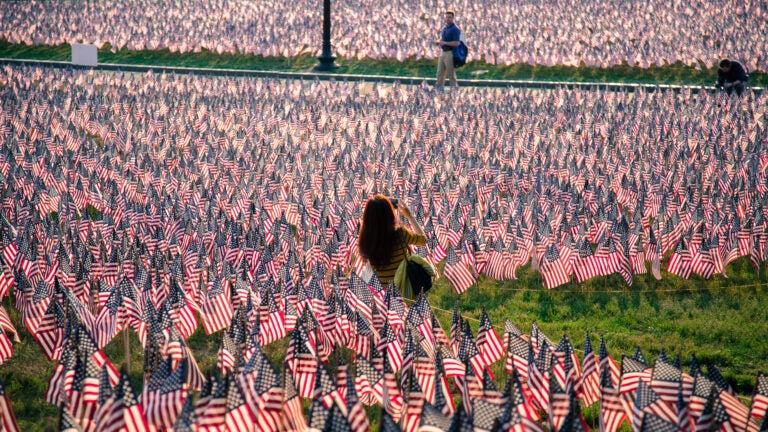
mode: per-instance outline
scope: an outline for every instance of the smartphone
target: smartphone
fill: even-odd
[[[397,209],[398,208],[399,200],[396,198],[390,198],[390,201],[395,209]]]

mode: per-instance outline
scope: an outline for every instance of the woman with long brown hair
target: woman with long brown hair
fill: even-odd
[[[426,237],[422,228],[405,204],[397,201],[392,201],[384,195],[377,194],[367,201],[363,214],[358,243],[359,254],[370,263],[381,283],[386,284],[394,280],[397,269],[405,257],[409,254],[408,245],[415,245],[420,246],[426,244]],[[413,230],[399,224],[398,212],[406,218]]]

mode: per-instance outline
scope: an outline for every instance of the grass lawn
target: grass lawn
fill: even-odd
[[[604,336],[609,353],[619,363],[623,354],[631,355],[638,345],[651,363],[664,348],[671,359],[679,353],[685,371],[693,353],[701,361],[711,359],[747,403],[753,389],[757,371],[768,372],[768,325],[768,278],[763,267],[759,279],[748,259],[743,258],[728,267],[729,278],[717,277],[707,281],[699,279],[682,280],[664,272],[662,281],[656,281],[650,274],[636,277],[631,288],[619,277],[596,278],[580,285],[574,283],[548,291],[542,288],[540,276],[529,267],[519,269],[517,281],[495,281],[484,278],[458,298],[444,278],[440,279],[428,297],[446,331],[450,328],[451,311],[457,298],[462,313],[476,331],[481,310],[484,306],[498,332],[503,328],[504,319],[508,318],[526,333],[533,319],[555,344],[566,331],[581,356],[585,332],[590,330],[594,348],[598,349],[600,333]],[[47,361],[36,343],[20,323],[20,314],[7,301],[6,306],[23,342],[14,345],[14,356],[0,368],[0,378],[3,382],[22,430],[45,430],[58,424],[58,409],[44,401],[47,382],[55,365]],[[203,372],[215,368],[216,354],[220,339],[219,335],[206,336],[201,327],[188,341]],[[143,370],[143,351],[136,336],[131,331],[131,379],[140,392]],[[277,370],[281,369],[287,338],[268,346],[265,350]],[[118,336],[103,350],[118,368],[123,360],[122,338]],[[506,379],[501,360],[492,366],[500,389]],[[583,409],[589,424],[597,426],[597,409]],[[377,423],[379,407],[368,409],[372,422]]]
[[[690,85],[712,85],[716,79],[716,68],[714,64],[709,69],[699,70],[679,63],[645,69],[627,66],[620,66],[609,68],[559,66],[548,67],[517,64],[509,66],[491,65],[478,61],[472,61],[457,71],[458,79],[575,81],[580,82],[606,82]],[[108,45],[99,50],[99,63],[108,63],[233,69],[296,72],[310,72],[318,61],[308,54],[293,58],[270,57],[236,54],[219,54],[205,50],[199,53],[172,53],[168,50],[147,51],[131,51],[124,49],[113,54]],[[339,69],[334,73],[434,78],[435,72],[435,61],[408,59],[402,62],[393,59],[375,60],[337,59]],[[14,45],[0,39],[0,58],[70,61],[71,49],[69,45],[45,46]],[[768,76],[761,72],[753,72],[750,76],[750,85],[764,87],[768,84]]]
[[[750,398],[758,371],[768,372],[768,278],[765,265],[758,272],[745,257],[727,267],[728,278],[682,280],[664,272],[662,281],[656,281],[650,274],[637,276],[631,288],[617,275],[594,279],[579,285],[573,283],[548,291],[543,288],[540,276],[529,267],[518,269],[518,280],[496,281],[484,278],[458,298],[444,278],[438,281],[428,297],[445,329],[450,329],[451,311],[457,298],[462,312],[476,331],[482,308],[486,308],[494,325],[500,330],[507,318],[527,333],[533,319],[555,343],[566,331],[578,350],[582,349],[586,330],[591,332],[595,349],[599,346],[599,334],[604,335],[610,355],[618,362],[623,354],[631,355],[638,345],[651,363],[663,348],[672,359],[678,353],[685,369],[694,353],[700,360],[712,360],[739,394]],[[0,368],[0,375],[22,430],[57,430],[59,409],[44,402],[47,381],[56,365],[47,361],[33,338],[21,324],[21,316],[6,300],[6,308],[23,341],[14,345],[14,356]],[[679,65],[646,69],[619,67],[607,69],[562,67],[498,66],[473,62],[459,71],[459,78],[591,81],[700,85],[713,83],[716,75],[714,69],[702,71]],[[112,54],[107,47],[99,52],[100,62],[305,72],[311,70],[317,60],[307,55],[291,59],[210,53],[173,54],[167,51],[122,51]],[[435,67],[432,61],[342,60],[338,73],[433,77]],[[66,44],[55,47],[14,45],[0,40],[0,57],[69,61],[71,48]],[[219,335],[206,336],[201,327],[188,341],[203,372],[215,368]],[[142,388],[143,351],[136,336],[131,333],[131,378],[138,392]],[[118,336],[103,350],[117,367],[123,362],[122,338]],[[287,343],[285,339],[264,349],[276,367],[280,370]],[[752,73],[751,85],[768,86],[768,77],[762,73]],[[506,379],[501,361],[492,366],[500,387]],[[584,408],[589,425],[597,426],[597,410]],[[375,431],[378,417],[378,407],[368,410]]]

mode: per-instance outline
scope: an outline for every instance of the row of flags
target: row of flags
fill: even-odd
[[[732,100],[721,94],[656,92],[612,93],[589,90],[509,90],[510,107],[496,106],[487,90],[466,91],[449,104],[459,121],[453,123],[433,114],[447,108],[447,100],[433,99],[426,87],[378,86],[366,93],[357,85],[184,77],[117,75],[35,71],[22,75],[8,65],[5,71],[16,106],[4,108],[0,170],[7,186],[2,190],[7,223],[4,239],[22,250],[11,258],[21,264],[34,288],[40,279],[51,282],[50,265],[61,265],[76,282],[81,261],[107,276],[107,285],[114,285],[125,256],[149,266],[182,266],[186,276],[209,270],[216,253],[234,267],[250,266],[250,272],[265,271],[278,280],[278,270],[287,262],[294,277],[300,266],[308,271],[318,262],[362,273],[364,263],[356,255],[357,230],[364,199],[376,191],[404,197],[427,231],[427,245],[414,250],[434,264],[445,260],[445,275],[460,294],[484,274],[497,280],[516,279],[516,268],[531,264],[548,288],[616,273],[631,286],[635,276],[650,273],[660,280],[662,269],[681,278],[727,276],[728,263],[747,256],[757,271],[768,256],[768,228],[765,202],[768,189],[765,112],[762,95]],[[319,98],[333,100],[322,111],[311,104]],[[93,93],[104,86],[116,86],[121,92]],[[30,92],[31,82],[47,86],[45,92]],[[663,117],[664,109],[676,115]],[[382,115],[385,104],[391,115]]]
[[[678,5],[670,5],[661,1],[622,4],[588,1],[551,4],[544,8],[537,2],[512,3],[494,0],[478,5],[465,0],[454,3],[458,24],[473,50],[472,60],[481,60],[489,64],[518,64],[606,68],[625,65],[643,68],[680,64],[698,69],[708,69],[725,55],[743,61],[750,71],[768,71],[764,50],[768,29],[765,6],[761,2],[715,5],[699,0]],[[101,48],[107,44],[111,50],[169,50],[175,53],[197,53],[206,50],[220,54],[249,54],[272,57],[318,56],[321,48],[317,36],[321,34],[322,7],[306,0],[291,4],[267,2],[228,1],[204,2],[200,0],[168,5],[156,0],[146,0],[129,4],[110,1],[76,11],[59,2],[5,2],[0,5],[0,15],[7,17],[0,28],[0,36],[15,44],[58,46],[86,41]],[[333,5],[334,22],[331,37],[335,54],[346,59],[394,59],[401,62],[410,59],[435,59],[439,54],[432,43],[444,25],[442,11],[431,1],[415,1],[396,5],[364,0],[353,4]],[[719,39],[711,33],[717,27]],[[102,25],[105,18],[110,26]]]
[[[379,406],[379,429],[389,431],[461,431],[538,430],[567,431],[590,430],[581,408],[597,406],[597,429],[614,432],[626,424],[634,431],[768,431],[768,375],[759,373],[750,404],[745,404],[711,361],[702,366],[695,356],[690,359],[689,372],[683,371],[679,356],[669,359],[663,349],[653,363],[649,362],[640,349],[616,362],[608,353],[603,337],[595,350],[588,331],[579,356],[567,334],[556,344],[533,322],[527,335],[507,319],[499,332],[483,309],[476,333],[455,305],[449,331],[444,331],[423,293],[409,308],[391,283],[385,287],[372,281],[349,287],[339,300],[334,300],[338,287],[332,287],[327,303],[316,297],[294,304],[304,310],[298,320],[262,319],[264,309],[241,304],[227,327],[217,333],[221,338],[216,369],[203,376],[172,319],[151,322],[152,334],[145,342],[143,390],[137,392],[125,371],[118,373],[94,341],[76,311],[65,314],[62,355],[49,381],[45,400],[60,407],[60,431],[105,430],[217,430],[240,431],[269,430],[370,430],[366,407]],[[277,322],[289,343],[277,369],[265,353],[274,348],[260,342],[264,330]],[[349,305],[366,293],[387,306],[374,312],[371,323],[357,310],[348,321]],[[1,386],[0,419],[8,430],[19,430]],[[502,360],[507,383],[500,389],[491,367]],[[62,297],[68,311],[77,310],[76,299]]]
[[[692,389],[678,391],[682,404],[655,404],[653,378],[659,359],[651,366],[639,355],[583,379],[589,356],[580,363],[567,339],[555,346],[534,327],[527,338],[509,322],[500,335],[484,313],[476,336],[456,310],[449,335],[442,329],[424,297],[410,307],[393,286],[383,286],[356,255],[357,228],[366,196],[378,191],[405,198],[428,234],[427,246],[414,250],[435,264],[445,259],[443,275],[460,294],[483,274],[496,279],[515,279],[515,268],[529,263],[541,273],[546,287],[618,272],[629,282],[650,263],[655,274],[663,256],[675,248],[666,266],[722,274],[729,260],[749,255],[758,270],[765,259],[766,228],[764,202],[768,183],[763,100],[757,95],[738,100],[706,94],[507,90],[509,105],[499,106],[492,91],[471,90],[449,101],[434,98],[425,87],[381,86],[366,90],[352,84],[67,71],[6,66],[2,72],[0,138],[0,299],[12,294],[23,324],[55,366],[45,400],[62,408],[62,422],[87,431],[177,427],[248,430],[255,424],[267,430],[340,427],[367,428],[362,406],[382,405],[382,422],[411,430],[453,423],[459,428],[533,428],[545,412],[551,429],[570,430],[583,423],[578,404],[592,405],[605,395],[607,369],[624,415],[639,428],[671,419],[691,403]],[[764,415],[758,396],[749,408],[737,400],[709,364],[706,372],[669,380],[682,385],[701,376],[703,406],[710,405],[714,424],[752,430]],[[121,331],[135,331],[145,351],[145,384],[139,394],[101,351]],[[204,333],[221,337],[215,374],[203,374],[186,342],[202,323]],[[0,351],[7,360],[17,331],[0,307]],[[267,362],[263,348],[287,337],[288,345],[282,371]],[[507,354],[508,392],[496,390],[490,368]],[[679,421],[701,425],[704,408]],[[449,109],[461,122],[449,122],[433,114]],[[616,410],[605,413],[607,423],[618,425],[623,420]],[[714,123],[700,116],[717,111],[727,113]],[[308,417],[301,411],[302,399],[313,399]],[[512,411],[504,400],[523,398]],[[720,405],[731,420],[715,414]],[[549,113],[543,120],[527,112]],[[676,114],[663,117],[653,108]],[[642,158],[647,150],[661,157]]]

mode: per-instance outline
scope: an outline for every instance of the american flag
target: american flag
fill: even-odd
[[[100,347],[103,348],[110,341],[122,330],[126,320],[122,295],[119,290],[113,289],[100,312],[96,320],[95,336]]]
[[[454,308],[453,308],[451,325],[450,330],[450,348],[454,354],[458,354],[459,349],[462,336],[463,336],[463,320],[459,312],[458,299],[454,303]]]
[[[435,384],[436,382],[435,390],[434,403],[435,407],[441,410],[441,412],[447,416],[453,415],[455,408],[452,395],[448,386],[448,379],[446,374],[444,374],[442,361],[440,355],[435,355]]]
[[[407,375],[404,391],[405,406],[402,418],[403,427],[403,431],[410,432],[418,431],[419,426],[425,402],[425,395],[413,371]]]
[[[382,408],[380,416],[381,421],[380,430],[383,432],[401,432],[401,429],[397,421],[389,412]]]
[[[545,344],[551,346],[555,345],[551,341],[541,330],[535,320],[531,324],[530,336],[529,340],[534,351],[534,354],[539,354],[540,350]]]
[[[623,356],[621,364],[621,375],[619,388],[619,393],[621,397],[621,401],[625,411],[631,423],[640,425],[641,418],[635,423],[635,413],[634,409],[639,383],[645,378],[646,380],[651,372],[645,363],[638,361],[631,357]]]
[[[241,355],[240,350],[235,341],[233,340],[228,331],[223,331],[221,334],[222,338],[220,347],[217,354],[217,359],[216,368],[223,373],[235,371],[239,364]]]
[[[472,418],[474,430],[483,431],[489,431],[493,430],[494,426],[503,415],[504,413],[504,407],[500,404],[483,399],[474,399],[472,402]]]
[[[86,357],[77,358],[74,374],[68,408],[72,414],[84,428],[92,426],[92,421],[97,408],[97,403],[99,399],[101,372],[93,360]]]
[[[386,353],[386,358],[394,372],[398,372],[402,368],[403,362],[403,349],[400,340],[397,336],[394,329],[390,324],[389,319],[385,322],[377,350],[382,354]]]
[[[227,409],[227,403],[228,387],[226,379],[223,380],[211,372],[208,377],[205,385],[197,401],[195,408],[194,415],[197,429],[205,431],[213,430],[217,430],[224,426]]]
[[[474,284],[477,281],[468,266],[460,261],[458,256],[453,248],[449,246],[444,270],[444,274],[453,286],[457,294],[461,294]]]
[[[347,418],[347,415],[344,408],[338,405],[333,405],[328,412],[328,417],[324,426],[324,430],[347,431],[352,431],[351,426]]]
[[[570,395],[570,409],[567,415],[558,431],[569,431],[576,432],[583,431],[585,432],[589,430],[582,414],[578,400],[572,392]]]
[[[467,372],[464,376],[455,378],[455,382],[461,396],[462,405],[465,411],[471,414],[472,412],[472,401],[475,399],[484,397],[483,392],[483,387],[480,378],[476,376],[469,364],[467,364]]]
[[[609,370],[609,376],[614,387],[619,386],[620,376],[620,372],[619,367],[614,360],[610,356],[607,349],[603,335],[600,336],[599,361],[599,366],[601,377],[604,370]]]
[[[148,423],[160,428],[172,428],[182,410],[188,390],[187,379],[187,360],[182,360],[172,371],[172,359],[168,357],[151,377],[141,396],[142,404],[145,408]]]
[[[18,432],[21,430],[17,423],[11,407],[10,401],[6,392],[4,385],[0,381],[0,425],[2,425],[2,429],[11,432]]]
[[[292,376],[287,363],[284,364],[282,375],[283,402],[282,415],[282,424],[289,429],[299,429],[307,427],[306,419],[303,416],[300,397],[296,390]]]
[[[464,321],[464,330],[459,350],[458,357],[464,364],[464,365],[472,368],[476,377],[482,376],[483,372],[488,366],[485,362],[484,356],[477,347],[473,337],[471,328],[468,323],[469,322]]]
[[[651,377],[650,386],[658,396],[662,400],[673,406],[677,403],[678,395],[682,386],[682,370],[660,360],[657,360],[651,373]]]
[[[750,407],[750,418],[759,419],[766,417],[766,412],[768,412],[768,375],[759,372],[757,376],[756,384]]]
[[[224,423],[226,430],[233,431],[250,431],[254,430],[254,425],[255,415],[251,410],[244,397],[243,392],[233,374],[231,374],[224,385],[227,387]]]
[[[519,376],[526,377],[528,376],[528,355],[531,343],[524,339],[521,335],[517,335],[511,332],[506,332],[507,350],[507,358],[505,366],[505,369],[508,374],[512,374],[516,370]]]
[[[370,406],[382,400],[383,391],[382,372],[378,370],[369,360],[358,355],[355,360],[355,389],[360,398],[361,402],[365,405]]]
[[[414,304],[410,307],[406,316],[406,321],[411,325],[418,329],[418,331],[421,336],[421,341],[420,346],[430,358],[434,357],[435,351],[435,347],[437,343],[434,331],[434,315],[424,293],[421,293]]]
[[[577,384],[581,378],[581,372],[579,366],[579,361],[574,348],[567,334],[564,334],[554,351],[555,357],[559,360],[558,363],[562,366],[562,370],[555,364],[553,364],[553,375],[560,381],[564,388],[574,391]],[[563,375],[560,376],[561,370]]]
[[[104,413],[104,416],[100,418],[98,429],[111,432],[115,432],[124,430],[141,431],[149,431],[150,429],[142,406],[137,399],[129,378],[126,372],[122,372],[120,376],[120,380],[116,386],[109,411]]]
[[[549,423],[551,430],[560,430],[569,414],[571,410],[572,390],[569,385],[567,389],[562,387],[558,380],[549,378],[549,398],[547,410]]]
[[[1,327],[0,329],[0,364],[5,363],[13,354],[13,350],[11,342],[6,333]]]
[[[485,309],[483,307],[480,320],[480,326],[478,330],[477,345],[484,357],[485,364],[489,366],[497,361],[502,357],[504,350],[501,342],[492,325]]]
[[[419,426],[419,431],[428,432],[442,432],[448,430],[451,424],[450,419],[443,414],[440,410],[430,403],[425,403],[424,407],[421,414],[421,420]]]
[[[648,413],[644,415],[641,425],[638,430],[642,432],[672,432],[679,431],[677,424],[669,421],[661,416],[652,413]]]
[[[599,262],[597,258],[595,257],[591,247],[586,238],[582,238],[577,247],[578,255],[577,264],[574,268],[577,281],[581,283],[596,276],[600,273]]]
[[[715,401],[715,396],[714,392],[710,392],[710,394],[707,398],[699,417],[696,420],[696,430],[711,430],[714,425],[714,415],[713,413]]]
[[[245,386],[243,379],[239,380],[242,389],[247,389],[245,396],[255,417],[259,418],[262,426],[264,430],[278,430],[282,427],[281,416],[283,396],[283,389],[280,382],[280,378],[277,372],[264,354],[260,352],[256,354],[260,357],[256,379],[251,386]],[[241,375],[245,374],[245,370]]]
[[[667,267],[667,271],[680,277],[686,279],[689,277],[692,271],[690,254],[686,240],[682,237],[678,243],[673,254],[671,256]]]
[[[313,400],[311,403],[309,408],[308,423],[309,428],[320,429],[320,430],[324,429],[330,416],[329,410],[324,406],[320,400]]]
[[[676,425],[679,431],[684,432],[690,432],[695,430],[695,425],[692,417],[690,414],[689,406],[684,399],[684,394],[682,387],[678,393],[677,410],[677,423]]]
[[[540,409],[545,410],[549,407],[549,390],[550,386],[549,382],[550,378],[549,374],[548,359],[552,355],[549,351],[548,344],[545,343],[539,353],[538,359],[534,353],[533,346],[529,349],[528,360],[528,370],[527,383],[531,393],[531,400],[534,405]]]
[[[262,345],[267,345],[285,337],[286,333],[286,321],[284,312],[280,310],[272,292],[265,292],[263,296],[262,303],[260,307],[260,311],[262,327],[262,331],[259,336]]]
[[[613,432],[617,431],[623,422],[627,420],[627,416],[618,390],[613,384],[610,370],[606,368],[602,370],[601,379],[601,384],[599,430],[601,432]]]
[[[576,388],[577,393],[584,406],[590,406],[594,403],[600,400],[600,380],[601,376],[598,355],[593,350],[589,333],[588,331],[585,336],[584,353],[582,367],[582,374]]]
[[[220,276],[215,276],[205,296],[205,299],[200,310],[203,320],[203,325],[205,330],[208,335],[228,327],[232,319],[234,313],[230,296],[229,281],[223,281]]]
[[[335,384],[326,366],[322,364],[318,364],[315,377],[315,387],[313,390],[313,399],[321,401],[327,410],[329,409],[335,404],[345,405],[338,387]]]
[[[553,244],[548,247],[545,255],[545,259],[541,266],[541,274],[544,279],[544,284],[547,289],[551,289],[569,282],[570,280],[570,275],[565,260],[561,258],[561,253],[554,244]]]
[[[431,403],[435,402],[434,397],[436,386],[436,354],[431,357],[425,354],[424,351],[419,349],[415,359],[413,369],[415,376],[419,383],[425,396],[425,399]]]
[[[634,430],[640,430],[645,414],[652,414],[658,416],[676,426],[677,418],[677,414],[672,406],[662,400],[656,393],[644,380],[640,380],[637,386],[637,390],[632,415],[632,425]]]
[[[718,390],[723,390],[735,396],[734,390],[716,366],[712,362],[708,360],[706,364],[707,366],[707,377],[714,383]]]
[[[693,390],[690,396],[689,405],[690,414],[696,421],[700,418],[711,398],[714,387],[714,383],[702,374],[696,374]]]
[[[534,422],[540,419],[539,412],[532,402],[530,391],[526,383],[522,380],[520,376],[515,370],[508,378],[502,398],[502,402],[506,401],[509,404],[524,418]]]
[[[403,395],[402,394],[397,383],[393,369],[391,367],[386,355],[384,361],[383,375],[382,406],[383,411],[390,415],[395,422],[399,421],[403,413],[404,403]]]
[[[362,432],[368,430],[370,426],[365,410],[357,395],[354,380],[351,373],[347,373],[345,387],[346,385],[346,408],[347,416],[352,432]]]

